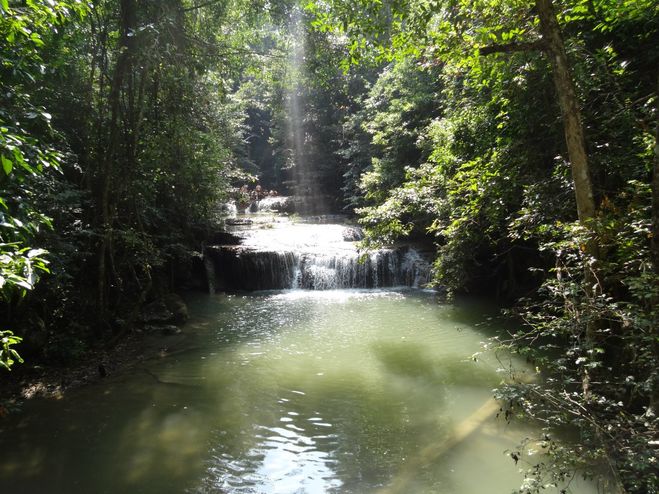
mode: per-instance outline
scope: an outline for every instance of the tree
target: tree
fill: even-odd
[[[3,233],[3,272],[17,275],[3,286],[11,296],[2,300],[3,324],[12,326],[34,357],[67,362],[85,354],[85,348],[116,342],[138,322],[141,305],[180,285],[189,273],[194,254],[206,232],[215,227],[215,206],[227,195],[244,137],[242,128],[243,110],[228,100],[235,76],[252,63],[252,52],[244,48],[263,12],[252,2],[235,2],[229,7],[218,2],[194,2],[183,0],[148,2],[98,0],[85,7],[76,2],[27,2],[26,6],[3,10],[2,29],[9,42],[3,44],[3,96],[1,121],[3,166],[6,171],[2,198],[9,212],[21,225],[12,224],[12,236],[18,231],[27,241],[16,243]],[[18,303],[18,298],[44,269],[52,271],[32,294]],[[50,264],[46,268],[44,251],[32,246],[48,249]],[[84,18],[72,15],[77,12],[89,12]],[[12,291],[16,281],[25,285]]]
[[[32,1],[23,6],[10,6],[8,1],[4,0],[0,5],[0,37],[3,41],[0,47],[3,62],[0,72],[0,157],[4,174],[0,177],[1,190],[0,201],[0,299],[7,311],[36,286],[40,274],[48,273],[46,250],[32,247],[39,230],[51,227],[50,219],[37,209],[34,198],[41,175],[59,170],[63,156],[57,148],[58,140],[50,124],[51,114],[44,108],[33,103],[30,92],[36,88],[35,80],[43,69],[42,58],[45,42],[51,31],[64,24],[68,17],[82,14],[87,10],[81,3],[73,1],[43,2]],[[0,332],[3,344],[0,353],[0,364],[8,370],[16,360],[23,361],[12,347],[22,340],[11,331],[4,329]]]
[[[356,9],[339,0],[336,1],[311,3],[309,9],[317,15],[316,26],[323,30],[340,30],[351,36],[350,51],[351,60],[356,63],[368,48],[376,49],[379,59],[421,54],[431,63],[458,58],[471,65],[479,63],[473,56],[465,59],[464,53],[491,54],[542,49],[547,51],[553,68],[554,80],[565,127],[565,140],[573,173],[579,218],[584,222],[595,216],[595,203],[579,105],[552,0],[536,0],[535,5],[539,22],[539,34],[531,15],[529,2],[501,2],[497,0],[487,0],[476,2],[457,2],[453,5],[430,1],[413,6],[404,2],[360,3]]]
[[[120,39],[118,49],[118,56],[111,82],[109,93],[109,107],[110,115],[108,133],[99,178],[100,199],[99,204],[102,235],[99,246],[98,261],[98,309],[102,322],[107,319],[108,302],[106,292],[110,284],[107,273],[107,266],[108,258],[112,256],[111,249],[112,237],[111,196],[113,181],[113,170],[115,163],[120,157],[118,152],[119,144],[119,133],[120,105],[122,97],[124,82],[132,68],[135,48],[136,44],[135,37],[137,25],[136,20],[136,3],[132,0],[120,0]],[[132,107],[128,109],[128,122],[133,123],[135,118],[134,114],[136,110]],[[134,146],[127,146],[129,155],[125,157],[128,162],[133,160]],[[128,86],[129,100],[131,107],[134,101],[133,88]],[[126,130],[131,134],[135,134],[136,130],[133,125]]]

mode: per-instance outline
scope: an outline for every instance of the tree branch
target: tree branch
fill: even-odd
[[[514,42],[502,44],[497,43],[479,48],[479,53],[485,56],[496,53],[526,52],[533,51],[544,51],[546,47],[545,41],[540,39],[532,42]]]
[[[199,9],[208,6],[218,3],[223,0],[210,0],[197,5],[195,5],[182,9],[183,12],[186,12]]]

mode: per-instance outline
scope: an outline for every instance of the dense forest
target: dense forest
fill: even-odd
[[[491,342],[525,357],[544,374],[543,382],[513,382],[496,390],[507,419],[528,418],[544,425],[544,445],[553,462],[537,468],[527,493],[577,472],[610,477],[618,492],[657,493],[657,414],[659,410],[659,143],[659,8],[653,0],[319,0],[315,1],[209,0],[0,0],[0,316],[2,380],[11,380],[23,364],[72,365],[91,349],[115,345],[139,325],[142,306],[192,285],[204,244],[217,232],[221,204],[238,197],[245,183],[299,198],[306,212],[347,214],[364,229],[363,249],[373,249],[409,238],[433,246],[435,283],[452,295],[475,293],[498,299],[520,328]],[[577,444],[554,442],[560,432],[575,428],[580,432]]]

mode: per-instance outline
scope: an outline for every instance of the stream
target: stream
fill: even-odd
[[[488,412],[456,440],[466,421],[491,400],[492,389],[506,377],[507,360],[482,350],[482,343],[498,329],[493,310],[471,300],[452,305],[441,303],[434,291],[411,288],[384,288],[315,290],[299,289],[188,295],[191,320],[182,328],[187,340],[184,348],[92,385],[71,391],[58,400],[33,400],[26,403],[22,412],[0,422],[0,493],[237,493],[290,494],[305,493],[454,494],[509,493],[524,480],[520,468],[525,461],[538,461],[534,456],[524,457],[517,466],[508,455],[523,439],[536,432],[529,426],[510,424]],[[575,493],[596,492],[591,486],[574,481],[569,490]]]

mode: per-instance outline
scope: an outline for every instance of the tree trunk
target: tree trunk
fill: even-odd
[[[653,263],[655,276],[659,279],[659,70],[657,76],[657,93],[655,96],[655,136],[654,157],[652,183],[652,227],[651,250],[651,258]],[[659,412],[659,377],[653,376],[649,410],[650,414],[655,415]],[[655,325],[654,334],[654,351],[655,357],[659,356],[659,343],[656,338],[657,334],[657,329]],[[656,297],[651,302],[653,306],[650,311],[655,311],[659,301]]]
[[[549,54],[553,70],[553,76],[563,120],[567,148],[574,183],[578,215],[581,223],[587,223],[589,219],[594,217],[596,209],[586,150],[581,114],[573,80],[570,73],[568,59],[558,23],[553,7],[552,0],[536,0],[536,7],[538,11],[541,32]]]
[[[110,117],[107,142],[101,166],[100,185],[99,209],[102,234],[98,252],[98,265],[97,294],[98,315],[101,320],[107,322],[108,302],[108,287],[109,283],[107,265],[112,243],[112,210],[111,199],[113,187],[113,178],[115,161],[119,159],[121,96],[126,77],[130,73],[135,42],[133,32],[136,26],[136,7],[135,0],[121,0],[121,36],[118,49],[119,54],[115,67],[111,85],[109,99]]]
[[[554,9],[552,0],[535,0],[540,23],[540,28],[552,66],[554,83],[562,115],[566,144],[574,185],[578,217],[581,224],[590,228],[590,220],[595,217],[596,209],[580,110],[574,83],[570,73],[567,55]],[[584,289],[588,298],[594,297],[599,292],[599,283],[595,263],[587,262],[584,271]],[[597,341],[598,319],[586,313],[584,341],[585,348],[592,348]],[[597,244],[592,235],[584,247],[586,255],[593,261],[597,261],[599,254]],[[582,376],[582,391],[587,400],[591,394],[590,390],[591,376],[589,370],[584,368]]]
[[[655,128],[655,135],[654,158],[652,184],[652,235],[651,246],[652,258],[655,273],[659,276],[659,71],[657,77],[657,93],[655,96],[655,113],[656,117]]]

